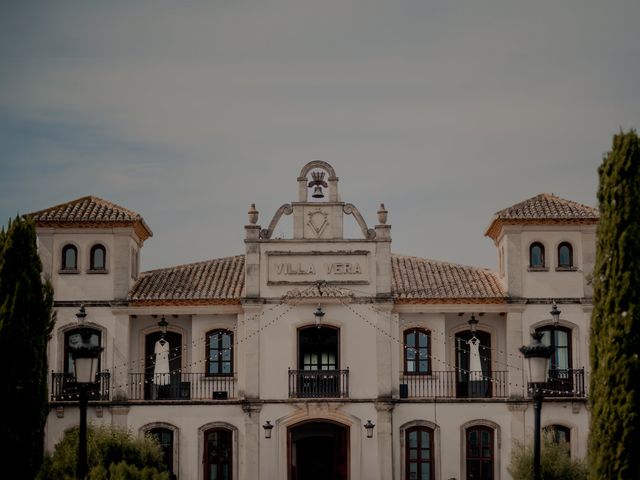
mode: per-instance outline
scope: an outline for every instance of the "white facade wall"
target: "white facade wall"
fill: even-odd
[[[179,479],[203,479],[204,430],[220,426],[233,432],[233,479],[286,480],[289,476],[290,447],[289,429],[306,421],[329,421],[348,427],[348,478],[352,480],[405,480],[406,429],[422,425],[434,430],[435,479],[466,479],[465,428],[478,424],[494,428],[494,479],[510,479],[507,469],[514,442],[530,443],[533,433],[533,406],[526,397],[526,367],[518,348],[530,342],[529,331],[551,324],[550,300],[555,298],[562,312],[560,325],[571,330],[572,368],[588,369],[588,343],[591,290],[586,279],[594,263],[594,226],[506,226],[497,242],[500,275],[512,301],[501,303],[468,303],[394,304],[389,295],[391,270],[388,226],[379,224],[377,239],[344,240],[341,225],[325,229],[318,240],[312,240],[303,219],[319,207],[299,204],[294,215],[294,240],[259,240],[256,229],[247,226],[245,297],[240,305],[135,305],[122,301],[123,285],[132,286],[130,251],[140,246],[131,231],[90,229],[64,230],[47,229],[39,232],[39,245],[45,271],[54,281],[58,318],[49,347],[50,366],[56,373],[63,370],[64,332],[75,325],[79,304],[86,304],[88,324],[101,330],[103,342],[102,366],[111,372],[110,399],[90,404],[89,422],[124,426],[138,436],[151,426],[169,426],[174,432],[174,467]],[[182,334],[181,370],[186,373],[205,374],[206,333],[219,327],[233,332],[234,395],[226,400],[198,399],[156,399],[132,398],[131,374],[144,372],[145,335],[159,331],[158,321],[163,315],[169,323],[168,331]],[[432,371],[456,372],[455,334],[468,330],[471,313],[479,320],[478,331],[491,334],[491,372],[505,371],[504,396],[485,398],[401,398],[400,386],[405,380],[403,334],[406,329],[421,328],[430,331]],[[318,303],[325,313],[322,325],[339,329],[339,369],[349,369],[348,395],[343,398],[290,398],[288,370],[298,370],[298,329],[314,324]],[[338,263],[357,254],[365,262],[356,277],[367,282],[339,283],[326,272],[315,276],[331,280],[319,288],[348,290],[350,294],[340,297],[287,296],[287,292],[317,288],[314,283],[299,283],[306,275],[276,273],[270,263],[275,251],[285,264],[321,261]],[[543,405],[542,426],[558,424],[571,428],[571,454],[577,458],[586,455],[588,416],[585,397],[548,399]],[[53,399],[47,424],[46,449],[51,451],[67,429],[78,424],[78,412],[74,403]],[[79,247],[79,274],[59,274],[60,251],[67,241]],[[107,248],[107,274],[87,274],[89,247],[99,241]],[[548,272],[528,271],[528,247],[535,240],[545,244]],[[572,243],[576,271],[556,271],[555,251],[562,240]],[[335,189],[327,218],[342,222],[342,208]],[[274,425],[272,438],[266,440],[262,426],[268,420]],[[364,426],[369,419],[375,423],[373,438],[367,438]],[[278,279],[294,277],[290,284]]]

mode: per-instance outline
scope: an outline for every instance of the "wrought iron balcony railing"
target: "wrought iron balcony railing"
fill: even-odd
[[[401,374],[400,392],[400,398],[504,398],[508,396],[508,371],[493,371],[488,373],[459,370],[457,371],[433,371],[427,374],[419,373]]]
[[[289,398],[348,398],[349,394],[349,370],[293,370],[289,369],[288,373],[289,383]]]
[[[548,381],[540,386],[543,389],[545,397],[586,397],[587,393],[586,389],[584,368],[578,369],[550,369],[548,375]]]
[[[69,373],[57,373],[51,372],[51,384],[50,395],[51,401],[79,401],[79,390],[73,374]],[[109,400],[110,382],[110,373],[107,371],[97,373],[95,383],[90,385],[88,389],[88,401],[105,401]]]
[[[129,400],[146,400],[151,401],[174,400],[224,400],[236,398],[236,375],[210,375],[203,373],[193,373],[175,372],[173,373],[161,374],[131,373],[129,385]]]

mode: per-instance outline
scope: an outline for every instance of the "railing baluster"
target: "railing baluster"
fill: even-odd
[[[454,398],[458,397],[467,398],[505,398],[507,394],[507,371],[495,371],[485,376],[482,372],[475,372],[447,371],[433,371],[428,374],[400,373],[400,383],[407,385],[408,398]]]
[[[341,370],[288,370],[289,388],[289,398],[326,398],[337,397],[348,398],[349,394],[349,369]]]

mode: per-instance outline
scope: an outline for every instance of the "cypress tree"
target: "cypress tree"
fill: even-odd
[[[640,316],[640,142],[635,130],[626,133],[622,132],[614,136],[612,149],[605,157],[599,171],[600,180],[598,192],[600,215],[597,236],[596,262],[594,274],[594,303],[590,347],[592,373],[590,385],[591,421],[589,447],[590,479],[640,479],[640,456],[638,452],[640,440]]]
[[[35,228],[33,220],[17,217],[0,236],[0,364],[2,368],[0,387],[0,398],[4,406],[2,419],[0,423],[0,436],[2,443],[0,450],[0,463],[6,471],[13,471],[11,478],[33,480],[42,462],[43,452],[44,428],[49,409],[47,394],[47,345],[53,325],[52,314],[53,292],[49,282],[43,282],[41,276],[42,266],[37,252]]]

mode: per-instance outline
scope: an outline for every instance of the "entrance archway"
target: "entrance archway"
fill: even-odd
[[[338,423],[322,420],[313,420],[296,425],[288,429],[288,446],[289,480],[349,480],[349,427]]]

